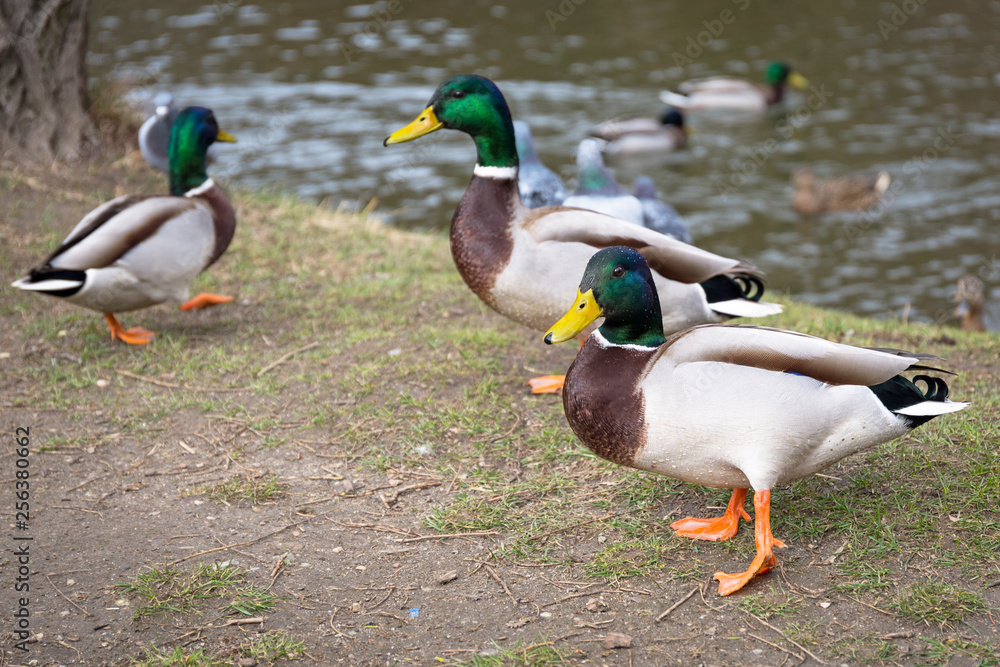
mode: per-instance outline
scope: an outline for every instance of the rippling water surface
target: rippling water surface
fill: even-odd
[[[816,86],[813,93],[791,98],[783,111],[752,118],[696,117],[691,149],[667,157],[617,158],[611,165],[622,183],[647,173],[688,222],[697,245],[721,254],[751,259],[767,272],[769,286],[810,302],[867,314],[900,313],[909,306],[912,319],[943,319],[950,314],[955,281],[966,272],[981,276],[991,299],[986,319],[994,330],[1000,322],[1000,2],[949,1],[781,3],[756,0],[665,1],[537,0],[421,2],[406,0],[368,4],[305,0],[297,2],[157,2],[92,0],[91,72],[96,76],[124,69],[155,90],[170,89],[180,101],[213,107],[222,126],[241,140],[228,147],[215,172],[244,185],[273,185],[310,198],[366,204],[375,196],[387,220],[402,227],[444,230],[470,176],[475,154],[471,141],[460,133],[440,132],[412,144],[383,148],[381,139],[419,114],[438,83],[454,73],[477,72],[496,79],[516,116],[531,122],[543,161],[572,181],[575,146],[592,123],[623,114],[658,114],[658,91],[691,77],[727,73],[759,80],[770,59],[787,59]],[[791,211],[789,174],[800,165],[813,165],[820,176],[887,169],[896,181],[894,201],[866,218],[854,213],[802,220]]]

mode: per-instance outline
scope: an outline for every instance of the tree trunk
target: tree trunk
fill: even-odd
[[[86,155],[95,144],[96,138],[88,113],[89,101],[85,63],[88,29],[87,12],[89,0],[0,0],[0,155],[7,153],[37,162],[74,161]]]

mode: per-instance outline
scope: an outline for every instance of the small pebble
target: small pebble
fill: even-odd
[[[96,386],[100,388],[104,388],[108,386],[110,384],[107,380],[103,379],[98,379],[95,383]]]
[[[331,551],[334,553],[340,553],[344,551],[343,547],[337,546],[338,547],[334,547]]]
[[[538,615],[542,618],[551,618],[552,616],[553,615],[549,612],[542,612]]]

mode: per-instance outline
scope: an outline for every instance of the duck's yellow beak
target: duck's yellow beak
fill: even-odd
[[[384,146],[406,142],[413,140],[440,129],[443,125],[436,117],[432,107],[428,107],[411,123],[393,133],[384,140]]]
[[[794,71],[789,73],[787,79],[788,84],[798,89],[806,89],[809,85],[809,80],[797,72]]]
[[[236,137],[219,129],[216,139],[217,142],[236,143],[237,141]]]
[[[547,331],[544,338],[545,343],[550,344],[560,343],[572,339],[604,313],[594,298],[592,289],[581,294],[578,288],[576,300],[570,310]]]

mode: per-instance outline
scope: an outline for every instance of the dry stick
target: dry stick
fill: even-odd
[[[199,392],[210,392],[214,393],[225,392],[235,392],[247,390],[247,387],[205,387],[184,385],[157,380],[150,378],[124,370],[116,369],[117,373],[137,380],[166,388],[177,389],[182,389]]]
[[[340,496],[331,496],[301,503],[296,507],[304,507],[309,505],[321,503],[336,499]]]
[[[894,616],[894,614],[877,607],[864,602],[847,594],[842,594],[846,597],[862,605],[863,605],[887,615]]]
[[[385,596],[377,603],[366,609],[366,612],[369,612],[374,609],[378,607],[388,600],[389,597],[395,592],[395,588],[391,585]]]
[[[68,489],[65,493],[69,493],[79,489],[86,485],[91,483],[108,477],[114,473],[106,473],[106,474],[95,477],[85,481],[72,488]]]
[[[222,627],[233,625],[264,624],[265,617],[253,617],[251,618],[242,618],[232,619],[226,622]]]
[[[558,533],[588,524],[602,521],[633,512],[635,511],[631,509],[620,512],[606,515],[605,516],[554,529],[538,535],[527,538],[525,541],[530,542]],[[648,508],[652,510],[658,509],[664,505],[661,504]]]
[[[72,600],[61,591],[54,583],[51,579],[48,574],[45,574],[46,579],[47,579],[52,587],[65,599],[69,602],[80,611],[87,617],[92,616],[85,609],[81,607]]]
[[[399,488],[392,493],[388,498],[384,498],[380,493],[380,498],[387,507],[393,503],[404,493],[411,491],[440,486],[443,482],[439,481],[430,481],[428,482],[421,482]]]
[[[821,659],[813,653],[798,643],[788,637],[783,631],[756,615],[744,610],[744,612],[771,629],[780,635],[786,640],[821,664],[828,665],[829,663]]]
[[[484,564],[484,566],[487,571],[502,587],[505,592],[510,598],[516,607],[518,603],[516,599],[503,579],[495,572],[491,566]]]
[[[333,622],[337,612],[339,608],[335,608],[332,612],[329,620],[329,624],[332,630],[338,635],[348,640],[352,640],[353,638],[343,633],[336,628]]]
[[[699,586],[700,595],[703,602],[706,606],[714,611],[724,611],[724,607],[715,607],[708,603],[704,595],[705,590],[708,586],[703,584]],[[708,585],[711,585],[710,581]]]
[[[791,655],[797,659],[804,661],[806,656],[794,653],[787,649],[758,636],[748,632],[748,636],[771,646],[790,655]]]
[[[597,595],[605,593],[616,594],[621,591],[603,589],[596,591],[587,591],[569,595],[547,603],[540,606],[544,608],[550,606],[572,599],[589,595]]]
[[[443,539],[469,537],[475,537],[495,535],[501,534],[499,531],[486,531],[482,532],[475,532],[446,534],[422,536],[396,540],[402,543],[414,542],[432,539]]]
[[[323,513],[288,525],[249,541],[231,544],[191,554],[171,562],[167,564],[167,567],[171,567],[187,560],[204,555],[243,546],[247,546],[272,536],[290,528],[292,528],[327,514]]]
[[[659,622],[663,620],[673,611],[700,590],[700,586],[696,586],[685,596],[674,604],[655,619],[655,622]]]
[[[278,359],[262,369],[256,374],[258,378],[280,365],[286,362],[296,355],[320,345],[319,341],[315,341],[311,343],[285,354]]]
[[[81,511],[83,512],[97,514],[103,518],[101,512],[84,508],[75,507],[69,506],[52,506],[53,509],[64,509]]]

